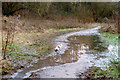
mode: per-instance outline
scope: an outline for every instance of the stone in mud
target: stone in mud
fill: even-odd
[[[17,63],[13,65],[15,66],[14,67],[17,69],[25,68],[24,67],[22,64],[18,63]]]
[[[55,75],[50,76],[53,77],[55,77]]]
[[[80,53],[81,56],[83,53]]]
[[[39,77],[37,76],[39,75],[34,72],[33,71],[29,77],[30,78],[34,78]]]
[[[66,73],[66,75],[69,75],[69,73]]]

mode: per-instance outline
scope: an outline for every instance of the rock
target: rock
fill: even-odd
[[[55,77],[55,75],[50,76],[53,77]]]
[[[39,76],[34,72],[33,71],[29,77],[34,77]]]
[[[24,66],[22,64],[20,68],[24,68]]]

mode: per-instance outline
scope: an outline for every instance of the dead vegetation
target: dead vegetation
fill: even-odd
[[[100,30],[104,32],[114,33],[112,34],[119,33],[120,33],[120,24],[119,26],[120,22],[119,23],[120,18],[119,20],[120,16],[118,12],[113,13],[115,14],[114,17],[114,21],[113,22],[115,23],[110,23],[110,20],[109,20],[106,22],[107,24],[108,25]]]
[[[101,31],[106,32],[114,33],[118,33],[118,28],[115,27],[115,25],[108,25],[102,29],[101,30]]]
[[[11,69],[12,71],[14,68],[13,64],[9,61],[7,60],[0,60],[0,74],[4,75],[9,73]]]

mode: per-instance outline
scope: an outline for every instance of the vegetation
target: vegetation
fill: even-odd
[[[107,70],[106,69],[107,75],[104,77],[109,78],[107,77],[116,78],[120,78],[120,64],[118,58],[116,60],[113,56],[112,58],[113,58],[111,62],[109,63],[109,67],[106,68]],[[105,32],[101,32],[101,33],[105,38],[109,44],[114,46],[118,46],[119,39],[118,38],[119,34],[113,34]],[[102,74],[103,69],[101,72]],[[114,53],[115,55],[115,52]],[[117,55],[118,55],[118,54],[117,53]],[[111,54],[111,56],[112,56],[112,55]]]
[[[87,79],[116,79],[120,78],[120,66],[118,58],[117,60],[116,57],[113,57],[113,55],[111,55],[112,60],[111,61],[108,65],[109,66],[106,66],[104,70],[99,67],[93,66],[89,68],[86,72],[79,75],[78,75],[81,79],[83,77]],[[106,32],[101,32],[100,30],[101,35],[102,34],[108,44],[109,43],[111,45],[118,46],[118,34],[113,34]],[[114,54],[115,55],[115,52],[113,52]]]
[[[86,20],[89,19],[95,21],[95,22],[98,21],[98,22],[105,18],[112,18],[114,14],[114,12],[116,12],[118,8],[118,3],[100,3],[84,2],[65,2],[61,3],[55,2],[48,2],[44,3],[42,2],[38,3],[34,2],[30,3],[31,2],[25,3],[16,3],[18,2],[14,3],[4,2],[2,6],[3,6],[3,14],[8,16],[16,14],[17,15],[19,14],[23,16],[26,16],[27,14],[21,12],[24,10],[28,10],[29,12],[31,11],[38,14],[37,15],[41,16],[40,17],[52,18],[52,16],[50,17],[50,15],[53,15],[65,14],[73,16],[77,16],[80,20],[85,18]]]
[[[119,34],[114,34],[106,32],[101,32],[101,31],[99,32],[103,35],[107,42],[108,43],[115,46],[118,45],[118,38]]]
[[[120,64],[118,62],[114,61],[109,64],[110,68],[109,66],[106,70],[102,70],[100,67],[96,67],[94,66],[89,68],[86,72],[79,75],[77,75],[81,78],[84,77],[84,79],[118,79],[120,76],[120,70],[119,72],[120,68]]]
[[[78,75],[80,78],[84,77],[86,79],[117,79],[120,77],[120,73],[119,69],[120,71],[120,66],[119,61],[112,56],[111,55],[112,59],[108,66],[105,67],[105,69],[101,69],[100,67],[93,66],[88,69],[85,73],[82,73]],[[106,39],[108,43],[115,46],[116,45],[118,45],[118,40],[115,38],[119,37],[117,35],[119,34],[113,34],[101,32],[101,34],[106,38],[105,41]]]

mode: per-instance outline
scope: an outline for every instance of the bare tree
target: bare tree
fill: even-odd
[[[3,32],[3,28],[2,31],[2,53],[3,59],[6,59],[6,52],[8,48],[8,45],[12,45],[13,44],[14,34],[14,30],[15,32],[14,27],[15,26],[11,24],[7,29],[8,30],[4,33]],[[5,34],[6,32],[6,35],[3,34]]]

